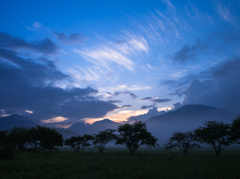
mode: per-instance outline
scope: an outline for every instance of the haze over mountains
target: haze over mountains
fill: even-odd
[[[27,117],[21,116],[17,114],[15,114],[8,116],[4,117],[0,117],[0,130],[4,130],[12,128],[15,126],[23,126],[30,127],[38,125],[32,121],[32,120]]]
[[[146,122],[148,130],[152,132],[152,134],[158,138],[160,144],[164,144],[172,133],[172,132],[177,131],[185,131],[192,130],[203,125],[205,121],[212,120],[222,121],[226,123],[231,123],[233,119],[238,115],[234,113],[226,110],[213,107],[202,105],[186,105],[174,111],[164,112],[166,113],[158,115],[145,120],[147,115],[151,114],[151,110],[147,113],[135,119],[142,120]],[[69,131],[72,131],[74,135],[81,134],[93,134],[98,132],[109,128],[113,129],[117,129],[117,128],[120,123],[115,122],[108,119],[103,119],[105,120],[95,122],[91,125],[87,123],[79,122],[74,124],[67,129]],[[11,128],[15,126],[36,126],[36,124],[28,118],[21,116],[15,114],[10,116],[4,117],[0,117],[0,129],[7,129]],[[154,111],[158,114],[156,109],[151,109]],[[63,133],[64,129],[61,129],[60,132]],[[68,132],[69,136],[72,132]],[[132,119],[128,121],[132,122]]]
[[[87,134],[85,133],[91,134],[98,133],[96,132],[101,131],[109,128],[113,129],[117,129],[118,125],[120,125],[120,123],[115,122],[108,119],[103,119],[105,120],[97,121],[95,122],[91,125],[87,123],[86,124],[82,122],[79,122],[74,124],[67,129],[77,132],[79,132],[81,134]]]
[[[186,131],[193,130],[201,126],[203,126],[205,121],[214,120],[218,121],[222,121],[225,123],[231,123],[233,119],[238,115],[234,113],[226,110],[204,105],[186,105],[176,110],[168,112],[164,114],[157,116],[151,118],[146,121],[148,129],[159,139],[159,143],[165,143],[168,138],[173,132],[178,131]]]

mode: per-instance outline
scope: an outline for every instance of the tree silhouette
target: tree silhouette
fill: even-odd
[[[109,129],[107,129],[103,131],[99,131],[98,134],[94,134],[95,139],[94,140],[93,142],[94,146],[98,148],[100,153],[102,153],[104,149],[106,144],[111,141],[116,140],[117,136],[117,135],[113,133],[117,130]]]
[[[55,147],[63,146],[63,139],[62,135],[53,128],[49,128],[45,126],[39,126],[39,125],[36,127],[32,127],[29,131],[29,141],[34,145],[36,149],[44,150],[48,150],[52,151],[53,150],[57,151],[57,148]]]
[[[0,149],[4,148],[2,147],[8,144],[9,143],[8,136],[8,131],[6,130],[1,130],[0,133]]]
[[[203,124],[207,127],[201,127],[195,130],[194,131],[196,139],[196,140],[202,143],[205,143],[209,145],[212,145],[215,151],[216,155],[217,156],[218,156],[220,152],[224,150],[225,148],[231,144],[231,135],[230,126],[229,124],[225,124],[221,121],[222,122],[214,121],[207,121]]]
[[[172,137],[170,137],[167,144],[165,144],[165,148],[166,150],[170,150],[177,147],[181,150],[182,153],[187,153],[189,149],[193,149],[200,148],[202,147],[196,143],[196,140],[193,132],[189,131],[190,132],[174,132]]]
[[[0,160],[3,159],[9,159],[13,158],[14,155],[16,150],[16,144],[11,142],[9,139],[8,131],[7,130],[3,130],[1,131],[0,132]]]
[[[14,128],[10,130],[8,139],[9,141],[9,143],[15,143],[17,146],[17,150],[21,151],[26,150],[26,145],[30,142],[29,139],[29,132],[30,128],[20,127],[21,126],[17,127],[14,127]]]
[[[233,121],[231,125],[231,131],[232,135],[231,138],[235,143],[240,144],[240,115],[236,117]]]
[[[134,124],[124,124],[119,126],[117,130],[119,133],[119,135],[116,141],[116,145],[120,144],[121,145],[126,145],[130,152],[130,154],[134,154],[141,145],[146,145],[149,147],[155,147],[159,145],[156,143],[158,139],[155,138],[151,133],[147,131],[145,123],[136,120]]]
[[[68,146],[71,146],[72,147],[74,151],[79,152],[83,152],[83,149],[88,146],[90,146],[92,145],[88,142],[95,139],[94,138],[93,136],[88,134],[84,134],[84,135],[73,136],[68,139],[65,140],[64,144]]]

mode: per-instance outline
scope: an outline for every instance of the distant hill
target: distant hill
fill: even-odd
[[[211,120],[222,121],[226,123],[231,123],[233,119],[238,115],[236,114],[226,110],[204,105],[186,105],[176,110],[168,112],[164,114],[156,116],[151,118],[146,121],[148,128],[152,133],[154,135],[158,138],[160,143],[164,141],[166,144],[166,141],[170,135],[172,135],[173,131],[185,131],[192,130],[204,125],[204,122],[207,121]]]
[[[15,126],[21,126],[30,127],[38,125],[32,121],[32,120],[27,117],[21,116],[17,114],[15,114],[8,116],[4,117],[0,117],[0,130],[6,130],[14,127]]]
[[[117,129],[118,125],[120,125],[120,123],[115,122],[108,119],[104,119],[104,120],[94,122],[92,125],[83,123],[84,122],[79,122],[74,124],[67,129],[70,130],[80,133],[78,134],[94,134],[98,132],[99,131],[101,131],[109,128],[113,129]]]
[[[201,105],[186,105],[174,111],[171,111],[161,115],[156,116],[151,118],[146,121],[147,123],[158,122],[167,122],[187,121],[191,120],[192,121],[198,121],[201,119],[205,120],[203,121],[210,120],[222,120],[226,122],[229,122],[229,119],[231,123],[231,121],[237,114],[234,113],[226,110],[213,107],[209,106]]]
[[[64,139],[70,138],[70,137],[79,135],[79,133],[74,131],[63,128],[55,128],[56,131],[62,134]]]
[[[90,124],[87,123],[86,125],[84,122],[79,122],[75,123],[71,126],[68,128],[66,129],[77,132],[80,134],[87,134],[89,132],[89,128]]]

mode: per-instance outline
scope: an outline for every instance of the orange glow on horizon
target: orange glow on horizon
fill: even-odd
[[[127,110],[117,109],[114,111],[109,113],[105,116],[101,118],[85,118],[85,123],[89,123],[91,126],[94,122],[99,121],[100,121],[104,119],[108,119],[113,121],[116,122],[121,123],[128,120],[126,119],[133,116],[137,116],[142,115],[147,113],[148,111],[147,109],[143,110]],[[173,108],[169,107],[164,107],[156,109],[159,111],[167,110],[171,110]]]
[[[123,110],[119,111],[119,110],[120,109],[116,110],[107,114],[107,115],[102,118],[87,118],[85,119],[85,123],[93,124],[94,122],[99,121],[105,119],[107,119],[112,120],[112,121],[121,123],[122,122],[127,121],[127,117],[128,118],[132,116],[136,116],[147,113],[149,111],[147,110],[135,110],[137,111],[129,110]]]

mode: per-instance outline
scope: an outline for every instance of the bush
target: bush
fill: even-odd
[[[0,150],[0,160],[5,159],[5,160],[9,160],[13,158],[16,152],[16,145],[14,143],[10,143],[12,144],[4,145],[2,146]]]

